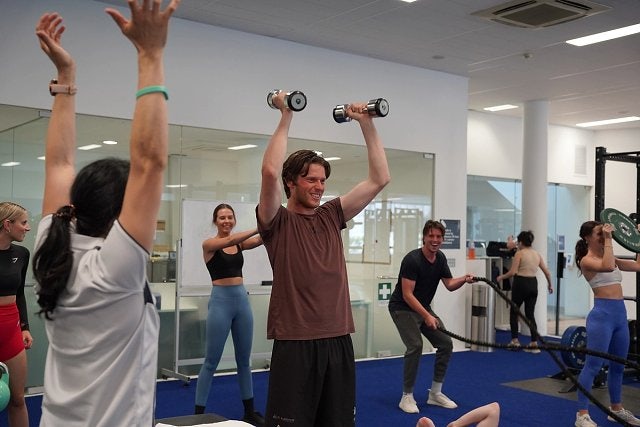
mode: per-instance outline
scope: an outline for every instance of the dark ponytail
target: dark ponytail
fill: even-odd
[[[581,259],[588,254],[588,246],[586,241],[586,237],[591,235],[595,227],[603,224],[596,221],[587,221],[581,225],[579,234],[580,238],[576,243],[575,248],[575,260],[577,267],[581,270]]]
[[[71,222],[74,217],[74,208],[70,204],[60,208],[52,217],[51,224],[47,236],[35,253],[33,263],[34,278],[40,284],[37,301],[41,308],[38,314],[43,314],[47,320],[52,320],[50,316],[57,304],[58,297],[66,287],[73,263],[73,254],[71,248]]]
[[[71,232],[93,237],[106,237],[121,210],[129,171],[129,162],[121,159],[113,158],[105,158],[91,163],[79,171],[70,190],[70,198],[72,205],[64,206],[53,215],[51,227],[34,256],[33,266],[34,276],[39,285],[38,294],[38,303],[42,309],[37,314],[43,314],[47,320],[52,320],[51,315],[56,307],[59,297],[66,288],[73,265],[73,254],[71,246]]]

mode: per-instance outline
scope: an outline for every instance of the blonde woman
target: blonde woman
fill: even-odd
[[[20,205],[10,202],[0,202],[0,344],[0,361],[6,364],[10,372],[9,387],[11,396],[8,406],[8,418],[10,427],[29,426],[28,413],[25,402],[24,394],[27,372],[27,363],[26,350],[32,346],[32,339],[29,329],[24,291],[25,281],[30,255],[29,250],[12,242],[22,242],[30,229],[27,210]]]

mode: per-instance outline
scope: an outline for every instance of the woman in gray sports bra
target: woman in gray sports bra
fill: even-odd
[[[576,264],[594,291],[594,305],[586,320],[587,342],[588,348],[596,351],[609,353],[623,359],[627,358],[630,340],[626,309],[624,304],[620,270],[640,272],[640,259],[632,260],[616,258],[613,253],[612,230],[611,224],[604,224],[594,221],[587,221],[580,227],[580,239],[575,246]],[[624,365],[610,361],[607,379],[612,412],[631,425],[640,427],[640,419],[636,418],[632,412],[623,408],[621,400]],[[580,384],[587,390],[591,390],[593,382],[603,363],[603,359],[588,354],[579,377]],[[575,427],[594,427],[598,425],[590,418],[588,410],[589,399],[578,390],[578,408]],[[608,417],[609,421],[614,421],[613,417]]]

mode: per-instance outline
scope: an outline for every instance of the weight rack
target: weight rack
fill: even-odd
[[[614,161],[636,164],[636,214],[640,214],[640,151],[616,153],[607,153],[606,147],[596,147],[595,176],[595,217],[596,221],[600,216],[601,211],[605,209],[605,169],[607,161]],[[638,301],[640,298],[640,273],[636,273],[636,294],[635,298],[636,306],[636,326],[640,321],[640,308]],[[640,328],[636,327],[636,335],[635,340],[637,349],[640,349]],[[635,337],[631,337],[632,341]]]

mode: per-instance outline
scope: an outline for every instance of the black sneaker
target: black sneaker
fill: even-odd
[[[254,413],[245,414],[244,419],[243,417],[242,421],[253,425],[259,427],[264,427],[265,423],[265,421],[263,415],[256,411],[252,412]]]

